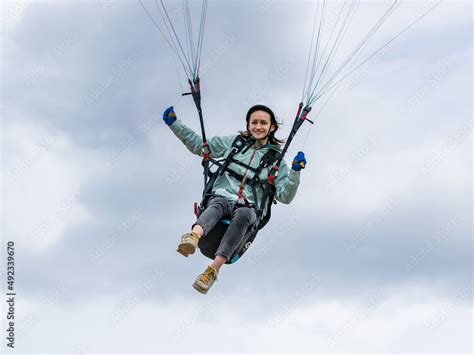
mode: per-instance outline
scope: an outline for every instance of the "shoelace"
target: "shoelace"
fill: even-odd
[[[201,279],[204,283],[209,283],[211,280],[211,278],[215,279],[217,278],[214,271],[213,270],[209,268],[202,274]]]
[[[182,242],[183,241],[188,238],[191,239],[195,240],[199,240],[200,238],[194,233],[188,233],[184,235],[181,238]]]

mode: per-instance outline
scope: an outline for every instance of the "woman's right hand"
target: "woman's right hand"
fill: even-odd
[[[173,106],[169,106],[164,112],[163,115],[163,119],[165,123],[169,126],[170,126],[176,121],[177,117],[175,112]]]

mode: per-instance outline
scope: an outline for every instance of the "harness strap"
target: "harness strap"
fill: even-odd
[[[244,188],[244,184],[242,184],[239,189],[238,196],[239,197],[234,206],[234,209],[238,204],[239,199],[241,199],[243,200],[246,207],[249,207],[250,205],[249,201],[248,200],[244,195],[243,192]]]
[[[208,171],[209,176],[209,180],[206,185],[200,207],[203,209],[207,200],[212,194],[212,189],[217,178],[225,172],[230,176],[241,182],[237,195],[238,197],[234,207],[238,205],[240,198],[247,207],[255,206],[257,211],[259,229],[268,222],[271,205],[274,201],[274,188],[273,183],[275,178],[272,174],[273,170],[278,170],[278,166],[272,168],[266,181],[262,181],[260,178],[261,171],[273,164],[279,159],[281,159],[281,152],[271,149],[261,159],[257,168],[254,168],[249,165],[235,159],[234,155],[242,151],[249,142],[242,144],[242,140],[246,140],[241,136],[237,136],[232,144],[232,149],[228,156],[223,160],[216,160],[211,157],[207,160],[219,168],[214,172]],[[245,184],[250,185],[255,205],[250,204],[248,199],[244,194]],[[246,168],[246,172],[243,176],[229,167],[230,162]],[[263,190],[262,200],[259,201],[257,193],[257,185]],[[247,175],[248,171],[252,171],[254,175],[251,179],[247,179]],[[264,206],[268,203],[267,214],[263,216]]]
[[[258,168],[254,168],[240,161],[233,158],[231,160],[232,163],[239,165],[243,167],[247,170],[249,170],[255,173],[256,173]]]
[[[241,179],[241,184],[239,188],[238,197],[238,198],[234,207],[236,206],[241,198],[244,202],[247,207],[249,204],[248,199],[243,195],[243,191],[245,187],[245,184],[247,179],[248,169],[247,169],[244,174],[242,181]],[[256,151],[255,149],[250,159],[249,164],[250,165],[255,155]]]

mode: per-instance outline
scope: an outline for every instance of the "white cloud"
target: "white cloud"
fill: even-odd
[[[237,296],[218,296],[219,289],[214,289],[206,296],[194,297],[190,295],[168,303],[153,303],[142,301],[134,306],[123,321],[114,322],[114,313],[121,301],[115,298],[74,306],[54,305],[46,312],[39,314],[36,325],[30,328],[18,345],[17,351],[52,351],[75,352],[79,347],[91,352],[264,352],[382,352],[469,352],[472,327],[471,320],[472,304],[438,300],[432,296],[430,290],[396,288],[389,296],[377,296],[371,300],[317,300],[313,296],[285,312],[276,326],[272,323],[273,315],[263,311],[260,317],[246,318],[245,303]],[[450,310],[436,327],[431,326],[435,318],[445,309]],[[39,303],[32,307],[27,302],[24,308],[40,307]],[[55,342],[50,341],[51,334],[55,334]],[[158,300],[159,295],[152,297]]]
[[[6,1],[2,1],[1,9],[2,15],[2,21],[7,31],[12,29],[21,22],[24,16],[26,10],[31,2],[32,1],[14,1],[8,0]]]
[[[5,219],[4,230],[6,239],[15,241],[22,248],[35,250],[45,248],[55,244],[69,227],[83,223],[91,222],[92,218],[80,201],[81,188],[88,180],[93,173],[94,157],[73,144],[63,131],[52,129],[41,124],[20,121],[19,123],[9,122],[3,124],[3,148],[5,153],[3,191],[3,211]]]

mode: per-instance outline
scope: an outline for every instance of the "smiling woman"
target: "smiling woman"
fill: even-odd
[[[215,137],[207,140],[201,104],[201,89],[199,73],[208,1],[203,0],[200,8],[199,27],[195,42],[189,1],[182,1],[185,41],[181,40],[174,22],[175,18],[170,13],[162,0],[154,2],[162,21],[155,19],[151,10],[140,0],[142,7],[180,62],[188,78],[190,92],[182,95],[192,95],[200,120],[201,137],[177,119],[172,106],[164,112],[163,119],[192,153],[203,157],[204,179],[203,197],[199,206],[195,205],[195,213],[198,218],[191,231],[183,236],[177,251],[187,257],[199,247],[203,254],[214,260],[192,286],[200,292],[206,293],[214,282],[223,263],[233,263],[239,259],[252,243],[259,229],[263,228],[270,218],[271,205],[276,200],[289,204],[296,193],[299,183],[299,173],[305,166],[306,160],[303,152],[297,153],[290,170],[283,159],[294,137],[304,122],[314,123],[308,117],[313,105],[318,104],[320,111],[326,106],[319,103],[323,96],[329,100],[343,80],[435,8],[437,4],[431,7],[383,45],[368,55],[363,53],[366,46],[401,4],[401,0],[394,0],[377,16],[376,21],[369,21],[369,27],[362,29],[363,37],[343,50],[341,62],[336,55],[344,46],[344,40],[360,4],[358,0],[346,1],[332,8],[330,1],[324,0],[316,2],[313,28],[302,95],[290,133],[285,142],[274,137],[279,127],[273,111],[264,105],[256,105],[250,108],[246,117],[246,130],[237,136]],[[215,165],[218,170],[210,171]]]
[[[216,280],[221,266],[225,263],[233,263],[239,259],[252,243],[259,229],[263,228],[270,218],[271,205],[277,201],[288,204],[295,197],[300,181],[300,172],[306,165],[304,153],[300,152],[295,158],[290,169],[283,159],[281,147],[284,141],[274,137],[279,125],[272,110],[265,105],[256,105],[250,108],[246,116],[246,130],[237,135],[209,138],[207,150],[212,152],[212,157],[207,158],[219,168],[212,173],[205,188],[203,200],[196,210],[197,220],[190,231],[182,236],[177,251],[187,257],[200,247],[202,253],[214,260],[193,284],[194,288],[202,293],[206,293]],[[163,120],[194,155],[204,156],[206,152],[203,146],[203,139],[179,120],[178,121],[172,106],[164,112]]]
[[[199,72],[207,8],[207,0],[202,1],[197,42],[195,42],[192,30],[191,13],[189,2],[183,1],[184,24],[186,41],[181,41],[173,19],[163,1],[154,3],[163,21],[156,20],[149,8],[140,0],[141,6],[179,60],[187,76],[191,92],[182,95],[192,95],[200,119],[201,137],[177,119],[172,106],[164,112],[163,118],[165,122],[192,153],[203,157],[204,179],[203,199],[198,207],[195,203],[195,213],[198,218],[191,231],[182,236],[177,252],[187,257],[199,247],[202,253],[214,261],[194,282],[193,287],[201,293],[206,293],[215,281],[221,266],[225,263],[233,263],[239,259],[252,243],[258,231],[266,225],[270,218],[271,205],[278,200],[284,203],[290,203],[296,193],[299,183],[299,173],[306,163],[304,153],[298,153],[290,170],[283,158],[296,132],[305,120],[310,108],[300,106],[290,136],[282,149],[283,141],[274,137],[279,127],[272,110],[264,105],[254,105],[248,112],[246,118],[246,131],[237,135],[207,139],[201,104],[201,92]],[[214,167],[218,167],[214,172],[210,169]]]
[[[267,107],[263,105],[256,105],[250,108],[246,116],[247,130],[243,132],[240,132],[243,136],[248,137],[253,136],[256,140],[261,140],[267,139],[269,143],[279,147],[283,145],[285,141],[280,139],[276,139],[275,135],[279,127],[279,125],[276,119],[272,110]],[[263,142],[258,142],[256,143],[260,144]]]

